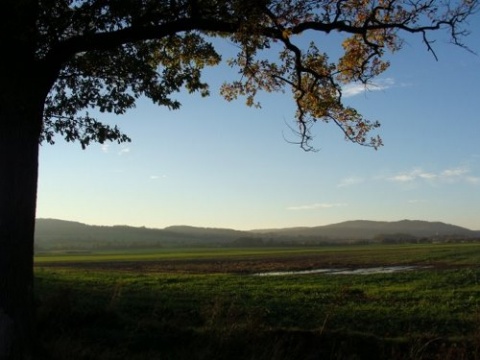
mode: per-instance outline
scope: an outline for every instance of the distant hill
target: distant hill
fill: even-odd
[[[77,222],[52,219],[37,219],[36,223],[35,244],[37,251],[46,250],[75,250],[120,249],[190,246],[253,246],[304,245],[312,245],[324,243],[335,243],[365,240],[370,241],[380,241],[384,239],[396,239],[409,240],[421,238],[480,238],[480,232],[440,222],[431,222],[411,220],[405,220],[394,222],[364,221],[365,220],[350,221],[318,227],[298,227],[294,228],[242,231],[230,229],[193,227],[189,226],[172,226],[162,229],[155,229],[142,227],[120,226],[94,226]]]
[[[324,237],[334,239],[370,239],[378,235],[397,234],[408,234],[412,236],[419,237],[448,236],[461,236],[472,237],[480,235],[478,231],[474,231],[461,227],[440,222],[433,222],[413,220],[404,220],[393,222],[357,220],[355,221],[348,221],[324,226],[312,227],[290,228],[264,231],[258,230],[255,232],[269,233],[281,235],[298,236],[313,236]]]
[[[95,226],[76,222],[53,219],[36,219],[35,243],[37,250],[67,249],[71,250],[82,249],[97,249],[144,248],[170,246],[209,245],[229,243],[240,237],[253,236],[247,233],[235,230],[227,229],[200,228],[185,226],[174,226],[163,229],[155,229],[142,227],[120,226]]]
[[[245,232],[237,230],[221,228],[208,228],[188,226],[172,226],[162,229],[168,232],[199,237],[205,236],[217,238],[228,238],[232,237],[245,236]]]

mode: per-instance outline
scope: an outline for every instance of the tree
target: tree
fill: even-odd
[[[342,84],[353,82],[367,83],[389,66],[383,54],[401,50],[402,34],[411,33],[421,36],[427,49],[433,51],[429,33],[444,30],[450,33],[453,44],[463,46],[462,39],[467,33],[463,25],[479,6],[476,0],[437,1],[425,0],[141,0],[3,0],[0,16],[0,44],[3,56],[0,80],[0,170],[0,359],[30,359],[33,353],[33,241],[37,185],[38,147],[40,142],[54,143],[56,133],[71,141],[78,141],[83,148],[92,142],[130,141],[118,128],[105,125],[88,114],[90,107],[120,115],[134,106],[137,97],[146,96],[157,104],[176,109],[181,105],[172,96],[179,91],[198,92],[208,96],[208,85],[200,78],[203,67],[219,64],[221,58],[210,41],[214,37],[225,38],[238,46],[238,55],[228,63],[239,70],[240,80],[223,86],[221,92],[228,101],[244,95],[248,106],[259,106],[255,98],[259,91],[283,91],[289,88],[297,106],[296,121],[301,147],[310,149],[310,126],[318,120],[337,124],[348,140],[376,148],[382,145],[380,138],[368,135],[379,125],[342,103]],[[296,43],[296,35],[306,32],[328,34],[332,32],[343,34],[343,56],[332,62],[315,41],[305,48]]]

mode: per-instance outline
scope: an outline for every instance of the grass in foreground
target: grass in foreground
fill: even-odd
[[[459,262],[463,265],[476,258],[476,248],[433,248],[430,255],[420,246],[417,253],[412,246],[384,255],[383,259],[401,258],[416,262],[429,256],[451,267],[393,274],[361,275],[305,275],[274,277],[259,277],[246,274],[209,273],[205,264],[201,273],[162,273],[159,266],[152,272],[139,272],[111,270],[103,262],[101,268],[61,267],[38,267],[36,275],[38,306],[38,325],[45,350],[52,359],[91,359],[306,359],[310,358],[333,359],[474,359],[479,355],[477,347],[480,327],[480,270],[472,267],[455,268],[451,265]],[[356,253],[359,263],[377,263],[382,250],[376,247],[370,253],[364,248],[336,253],[352,262]],[[217,252],[211,263],[214,269],[215,261],[225,261],[225,257],[253,257],[266,263],[278,259],[279,254],[240,254]],[[315,254],[308,253],[306,258],[328,256],[329,252],[318,250]],[[184,258],[186,264],[199,258]]]

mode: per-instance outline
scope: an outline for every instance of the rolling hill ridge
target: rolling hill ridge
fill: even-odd
[[[365,241],[370,242],[420,241],[425,239],[450,241],[480,238],[480,232],[461,227],[440,222],[432,222],[413,220],[404,220],[392,222],[357,220],[316,227],[301,227],[277,229],[263,229],[248,231],[242,231],[231,229],[194,227],[190,226],[172,226],[162,229],[155,229],[142,227],[120,226],[103,226],[89,225],[77,222],[54,219],[37,219],[36,223],[35,244],[37,251],[48,250],[82,250],[105,249],[122,249],[191,246],[268,246],[291,245],[309,245]]]
[[[344,239],[349,238],[353,239],[370,238],[381,235],[394,234],[406,234],[417,237],[448,236],[477,236],[480,231],[475,231],[465,228],[440,222],[433,222],[414,220],[404,220],[392,222],[359,220],[349,221],[340,223],[315,227],[291,228],[267,230],[257,230],[262,233],[269,232],[278,234],[300,236],[322,236],[337,239]]]

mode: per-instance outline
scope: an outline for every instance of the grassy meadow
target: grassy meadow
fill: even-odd
[[[220,248],[139,250],[128,254],[117,252],[38,254],[36,258],[36,279],[37,323],[40,354],[47,359],[357,359],[480,359],[480,244],[377,245],[336,246],[308,248],[278,248],[230,249]],[[418,269],[401,272],[365,275],[315,274],[271,276],[256,276],[262,272],[308,270],[323,268],[354,269],[393,265],[416,265]]]

